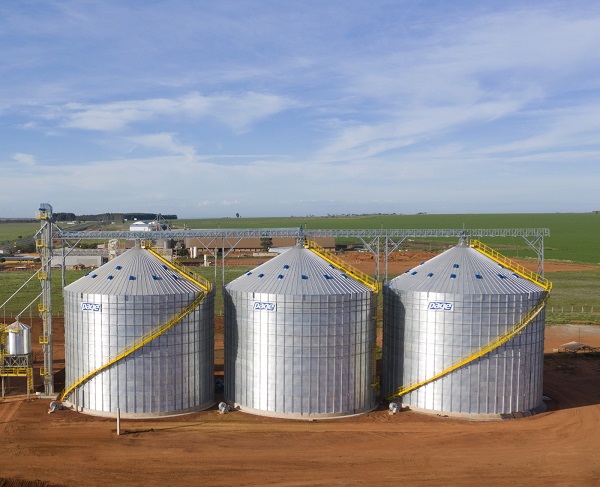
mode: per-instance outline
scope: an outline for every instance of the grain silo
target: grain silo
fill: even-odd
[[[214,404],[214,340],[213,317],[214,294],[209,284],[181,270],[152,251],[136,246],[64,288],[65,312],[65,347],[66,387],[63,397],[80,411],[103,416],[115,416],[118,407],[122,417],[136,418],[180,414],[204,409]]]
[[[302,419],[351,415],[372,410],[376,405],[374,379],[373,351],[375,344],[374,300],[376,283],[363,282],[349,275],[349,269],[344,270],[325,259],[331,256],[298,246],[290,249],[225,286],[225,399],[245,412],[263,415]]]
[[[544,303],[551,285],[547,280],[505,261],[476,242],[475,248],[463,242],[388,282],[384,287],[383,390],[387,397],[401,392],[402,402],[414,409],[475,417],[484,417],[530,411],[542,405],[543,344],[544,340]]]
[[[13,323],[5,327],[6,339],[5,350],[4,354],[13,356],[20,355],[27,355],[32,352],[31,341],[31,327],[17,320]]]

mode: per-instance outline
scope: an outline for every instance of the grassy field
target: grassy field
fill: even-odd
[[[0,223],[0,247],[12,250],[18,247],[20,241],[24,238],[28,238],[33,237],[40,228],[40,223]]]
[[[548,324],[580,323],[585,324],[600,324],[600,294],[598,290],[600,279],[600,269],[596,271],[576,272],[562,272],[548,273],[547,277],[553,282],[554,287],[546,311],[546,320]],[[38,279],[34,277],[25,288],[0,311],[0,321],[8,322],[24,310],[39,293],[41,288]],[[12,271],[0,273],[0,304],[4,303],[34,272]],[[54,272],[53,277],[53,312],[55,316],[62,316],[64,311],[63,301],[60,283],[61,277],[59,272]],[[252,267],[240,266],[226,267],[225,282],[227,283],[247,272]],[[217,294],[215,304],[215,312],[218,316],[223,314],[223,304],[221,296],[221,268],[217,268]],[[214,268],[199,267],[194,269],[212,282],[214,278]],[[73,282],[87,271],[67,271],[67,283]],[[27,319],[30,315],[37,316],[37,300],[31,310],[27,309],[22,315],[23,319]]]
[[[544,239],[546,260],[566,261],[579,263],[600,264],[600,254],[597,249],[600,238],[600,213],[557,213],[553,214],[432,215],[379,215],[357,216],[267,218],[235,218],[183,220],[174,220],[178,227],[197,228],[295,228],[302,225],[310,229],[362,229],[485,228],[550,228],[551,236]],[[547,277],[554,283],[554,289],[547,308],[547,323],[600,323],[600,269],[596,271],[547,273]],[[488,238],[485,243],[511,257],[530,258],[536,257],[521,238]],[[0,312],[0,319],[4,311],[9,317],[14,316],[26,307],[40,291],[39,282],[34,278],[27,287]],[[0,305],[31,275],[32,272],[0,272]],[[40,226],[34,223],[2,223],[0,227],[0,242],[12,241],[19,236],[33,235]],[[62,314],[63,306],[60,285],[60,273],[56,273],[53,285],[53,306],[55,314]],[[227,267],[224,282],[228,282],[247,271],[247,267]],[[439,239],[428,242],[413,242],[406,245],[433,250],[442,243]],[[85,271],[68,271],[68,282],[72,282],[81,276]],[[212,281],[214,277],[214,268],[200,268],[200,272]],[[222,301],[218,294],[216,304],[216,313],[222,313]],[[217,289],[220,294],[221,269],[217,269]],[[123,225],[110,225],[107,229],[117,229]]]
[[[296,228],[302,225],[307,229],[446,229],[469,228],[473,229],[488,228],[550,228],[550,236],[544,239],[546,259],[586,263],[600,264],[600,254],[597,249],[600,238],[600,213],[555,213],[551,214],[476,214],[454,215],[380,215],[357,216],[266,218],[238,218],[177,220],[173,222],[178,226],[197,229],[226,228]],[[535,257],[535,253],[529,249],[523,238],[488,238],[485,243],[512,257]]]
[[[478,228],[550,228],[550,236],[544,239],[546,260],[555,260],[586,263],[600,264],[600,254],[597,249],[600,238],[600,213],[548,213],[546,214],[495,214],[427,215],[386,215],[307,217],[191,219],[174,220],[172,223],[178,228],[208,229],[225,228],[297,228],[301,225],[309,229],[420,229],[432,228],[437,229]],[[489,238],[484,242],[511,257],[535,257],[535,253],[530,250],[523,238]],[[0,228],[0,244],[10,245],[20,236],[32,236],[40,226],[35,223],[1,223]],[[113,230],[127,228],[127,224],[107,224],[104,229]],[[100,223],[96,221],[90,229],[100,229]],[[438,239],[424,244],[433,245],[442,242]],[[347,243],[360,243],[356,241]]]

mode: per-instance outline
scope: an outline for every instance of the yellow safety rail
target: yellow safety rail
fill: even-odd
[[[490,258],[504,267],[538,285],[548,292],[552,290],[552,283],[547,279],[529,270],[507,257],[503,255],[477,240],[470,240],[470,246],[476,250]]]
[[[338,268],[347,274],[353,277],[369,287],[375,292],[379,292],[381,288],[381,284],[371,276],[353,267],[342,259],[341,259],[331,252],[325,249],[313,241],[308,241],[306,247],[331,264]]]
[[[90,372],[72,384],[63,391],[62,400],[64,400],[77,388],[89,380],[102,371],[126,357],[150,342],[170,329],[193,311],[200,303],[206,297],[207,293],[202,291],[196,299],[189,305],[175,315],[166,323],[160,325],[141,337],[137,338],[133,343],[127,346],[114,357],[110,359],[104,364]]]
[[[212,283],[191,269],[187,267],[175,262],[171,262],[155,251],[151,247],[147,246],[146,248],[150,253],[156,257],[166,265],[177,272],[183,275],[187,278],[191,280],[201,287],[205,291],[209,292],[212,288]]]
[[[549,292],[545,292],[539,303],[526,315],[522,321],[503,334],[497,337],[471,354],[462,358],[462,359],[439,373],[427,379],[400,387],[396,393],[388,398],[388,400],[408,394],[414,390],[430,383],[477,359],[499,347],[513,338],[526,328],[539,314],[543,309],[549,296]]]

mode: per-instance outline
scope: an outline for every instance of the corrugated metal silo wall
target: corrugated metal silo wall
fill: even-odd
[[[194,311],[168,331],[99,374],[75,390],[69,401],[90,412],[101,415],[113,415],[119,406],[122,414],[140,417],[178,414],[203,409],[214,403],[214,290],[202,302]],[[134,341],[170,319],[178,311],[183,309],[197,297],[197,292],[167,295],[118,295],[84,294],[65,291],[65,341],[66,385],[70,385],[91,371],[105,363]],[[101,312],[82,311],[81,303],[96,303],[101,305]]]
[[[383,390],[388,397],[404,385],[426,379],[450,366],[500,335],[522,320],[528,312],[536,306],[542,297],[542,292],[499,295],[461,295],[425,292],[413,292],[394,290],[384,285],[383,384]],[[539,406],[542,401],[544,326],[544,311],[520,334],[499,348],[445,376],[404,396],[402,402],[414,408],[453,413],[480,414],[503,414],[526,411]],[[455,305],[452,313],[427,309],[430,302],[450,302]]]
[[[293,417],[345,415],[368,411],[376,405],[373,383],[373,349],[375,342],[373,293],[338,295],[297,295],[291,296],[232,291],[225,289],[225,392],[226,400],[252,412]],[[255,309],[256,302],[273,304],[272,311]]]

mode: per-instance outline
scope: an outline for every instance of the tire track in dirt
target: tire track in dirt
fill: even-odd
[[[20,401],[10,402],[0,403],[0,433],[2,433],[6,427],[11,421],[12,418],[20,406],[22,402]]]

